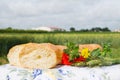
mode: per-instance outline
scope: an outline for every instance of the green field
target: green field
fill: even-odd
[[[24,43],[33,42],[39,43],[48,42],[55,44],[60,44],[64,45],[67,42],[73,42],[77,44],[93,43],[97,43],[101,45],[104,43],[111,43],[112,45],[112,57],[120,57],[120,33],[104,32],[105,33],[101,32],[97,33],[93,32],[95,33],[0,33],[0,64],[4,64],[7,63],[6,58],[5,58],[10,48],[15,45]]]

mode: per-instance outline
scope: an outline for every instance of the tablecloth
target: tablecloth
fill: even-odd
[[[62,65],[57,66],[56,68],[50,69],[37,69],[29,70],[31,69],[19,68],[14,66],[8,65],[10,64],[6,64],[1,66],[0,67],[0,80],[120,80],[120,64],[110,66],[96,67],[91,68],[87,67],[77,67]]]

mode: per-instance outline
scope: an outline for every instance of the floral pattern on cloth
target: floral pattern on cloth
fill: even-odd
[[[28,69],[20,68],[13,66],[9,66],[11,65],[8,64],[0,66],[0,80],[120,80],[120,64],[116,65],[109,66],[97,67],[90,68],[88,67],[79,67],[67,66],[65,65],[61,66],[51,69],[34,69],[32,70]]]

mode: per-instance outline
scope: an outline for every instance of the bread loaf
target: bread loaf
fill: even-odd
[[[87,48],[88,48],[88,49],[90,52],[94,50],[95,49],[100,48],[102,51],[102,47],[98,44],[80,44],[79,47],[79,52],[83,51],[82,50],[82,49]]]
[[[13,65],[21,67],[29,68],[31,69],[35,68],[39,68],[43,69],[55,67],[56,65],[61,63],[62,53],[63,55],[63,49],[65,48],[64,46],[56,45],[49,43],[43,43],[39,44],[35,43],[29,43],[25,44],[17,45],[10,49],[10,50],[7,56],[10,64]]]

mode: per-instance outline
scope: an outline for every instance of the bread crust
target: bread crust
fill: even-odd
[[[83,51],[82,50],[82,49],[87,48],[88,48],[88,49],[90,52],[93,51],[93,50],[98,48],[102,50],[102,47],[98,44],[79,44],[79,52]]]

